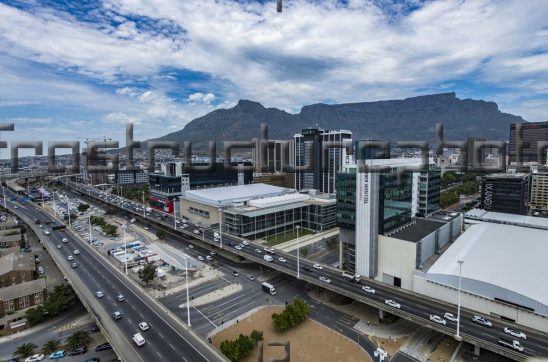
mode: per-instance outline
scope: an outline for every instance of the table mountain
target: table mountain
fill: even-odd
[[[266,108],[259,103],[247,100],[240,100],[234,108],[215,110],[188,123],[184,129],[164,136],[158,139],[182,142],[191,140],[194,146],[203,146],[210,140],[220,141],[225,140],[248,140],[258,136],[261,122],[269,125],[269,139],[290,139],[304,128],[317,126],[324,129],[345,129],[353,132],[353,139],[406,140],[422,140],[435,141],[435,123],[443,123],[445,140],[463,140],[469,136],[483,137],[489,140],[508,140],[510,123],[525,122],[521,117],[501,112],[496,103],[479,100],[457,98],[455,93],[443,93],[396,100],[339,104],[316,104],[304,106],[298,114],[292,114],[276,108]]]

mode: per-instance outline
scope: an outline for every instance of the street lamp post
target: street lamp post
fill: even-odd
[[[91,213],[88,213],[89,232],[89,240],[88,240],[91,245],[92,242],[92,228],[91,217]]]
[[[68,200],[68,196],[67,198],[67,211],[68,215],[69,227],[71,227],[71,222],[70,211],[69,204],[70,206],[70,201]]]
[[[127,248],[126,231],[125,233],[126,228],[126,224],[124,224],[123,226],[122,224],[123,234],[124,246],[124,250],[125,256],[124,254],[125,268],[125,274],[127,275],[128,271],[127,273]]]
[[[189,295],[188,276],[188,259],[189,257],[186,253],[184,257],[185,259],[185,269],[186,289],[187,309],[187,324],[190,328],[191,327],[190,316],[190,311],[189,307],[190,302]]]
[[[295,227],[297,231],[297,278],[300,278],[300,244],[298,238],[299,240],[299,231],[300,227],[301,226],[297,225]]]
[[[460,319],[461,299],[461,289],[462,269],[462,265],[464,261],[462,260],[458,260],[457,262],[459,265],[459,276],[458,293],[458,297],[457,318],[457,327],[456,332],[455,339],[460,341],[462,339],[460,335]]]
[[[143,212],[143,217],[146,218],[145,208],[144,193],[144,189],[142,192],[142,196]]]
[[[4,209],[7,210],[6,202],[6,198],[5,191],[4,187],[2,185],[3,201],[4,205]]]
[[[221,250],[223,246],[222,241],[222,208],[219,207],[218,209],[219,213],[219,218],[220,222],[219,227],[219,234],[220,244],[220,248]]]

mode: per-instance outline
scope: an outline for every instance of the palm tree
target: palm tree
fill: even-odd
[[[36,344],[32,343],[25,343],[21,345],[17,347],[17,348],[13,354],[14,357],[25,358],[34,354],[35,354],[35,350],[39,347]]]
[[[90,344],[92,339],[91,338],[88,332],[84,331],[77,331],[67,338],[66,343],[69,349],[73,349],[78,347],[81,346],[86,346],[86,347]]]
[[[47,341],[42,348],[41,351],[44,354],[50,354],[58,350],[58,349],[61,344],[59,340],[51,339]]]

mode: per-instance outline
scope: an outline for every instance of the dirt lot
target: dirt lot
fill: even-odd
[[[246,319],[220,332],[212,338],[214,344],[218,349],[221,342],[226,339],[235,339],[241,333],[249,335],[254,328],[263,331],[265,346],[268,342],[289,340],[291,344],[291,362],[299,362],[335,361],[340,362],[365,362],[372,361],[371,357],[360,347],[355,343],[327,328],[309,319],[298,326],[283,333],[279,333],[273,328],[271,316],[273,312],[279,312],[283,309],[277,307],[264,308]],[[284,356],[283,347],[270,347],[264,346],[264,360],[266,361],[270,358],[280,358]],[[259,348],[255,348],[250,356],[241,361],[246,362],[252,362],[257,361]]]

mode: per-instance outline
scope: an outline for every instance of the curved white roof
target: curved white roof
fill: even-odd
[[[184,198],[213,206],[227,206],[233,203],[246,202],[253,199],[264,197],[269,197],[281,195],[289,191],[289,189],[260,183],[255,184],[250,184],[234,186],[209,188],[186,191]]]
[[[498,298],[529,307],[540,313],[548,315],[548,288],[541,286],[540,281],[548,275],[547,249],[548,231],[511,225],[497,224],[484,222],[470,226],[434,264],[426,273],[427,279],[456,287],[458,286],[459,267],[457,260],[463,260],[462,269],[463,290],[490,298]]]
[[[306,194],[295,193],[291,194],[287,194],[278,196],[271,197],[252,200],[248,202],[248,205],[260,208],[264,208],[269,207],[291,203],[309,200],[311,197]]]

